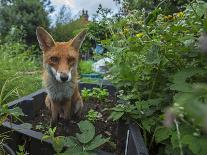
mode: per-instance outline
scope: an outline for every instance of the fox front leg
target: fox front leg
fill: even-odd
[[[60,105],[58,103],[54,103],[50,98],[48,95],[45,100],[46,107],[50,110],[52,117],[51,121],[53,122],[51,123],[56,123],[58,119],[58,115],[60,110]]]
[[[67,121],[68,120],[70,120],[71,116],[71,99],[69,99],[66,103],[62,105],[63,117],[63,119]]]

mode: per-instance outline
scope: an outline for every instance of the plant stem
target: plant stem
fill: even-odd
[[[155,77],[153,81],[152,87],[148,98],[150,99],[152,96],[154,89],[154,88],[156,84],[157,79],[160,71],[161,63],[160,61],[157,72],[156,73]]]
[[[183,153],[181,141],[181,137],[178,123],[176,119],[175,118],[174,122],[176,126],[176,128],[178,140],[180,151],[180,155],[183,155]]]

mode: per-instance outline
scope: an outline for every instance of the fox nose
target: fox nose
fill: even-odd
[[[66,81],[68,80],[68,75],[66,74],[61,74],[60,77],[61,81],[65,82]]]

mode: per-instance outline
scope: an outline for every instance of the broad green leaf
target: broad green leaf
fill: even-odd
[[[142,120],[141,122],[144,129],[146,129],[149,133],[151,128],[154,124],[155,126],[155,120],[152,116],[151,118],[147,118]]]
[[[162,127],[158,128],[155,132],[155,141],[158,143],[169,138],[171,134],[171,130],[169,128],[165,127]]]
[[[199,154],[200,148],[199,141],[198,143],[199,139],[196,139],[198,138],[192,135],[185,135],[184,137],[183,135],[182,142],[182,143],[188,145],[191,151],[195,154]]]
[[[84,144],[85,144],[91,141],[95,135],[95,128],[93,124],[89,121],[85,120],[87,121],[82,121],[78,123],[79,128],[81,132],[80,134],[78,133],[76,133],[76,136],[79,141]]]
[[[176,73],[173,77],[173,81],[172,79],[173,84],[170,88],[173,90],[175,90],[183,92],[192,92],[192,84],[186,82],[186,79],[192,77],[193,75],[200,74],[204,74],[205,72],[204,70],[200,69],[193,68],[195,69],[190,68],[189,69],[185,69]]]
[[[120,119],[124,114],[124,112],[113,111],[107,119],[115,121]]]
[[[77,141],[76,137],[70,136],[68,137],[64,137],[64,145],[67,147],[73,147],[77,145]]]
[[[90,155],[88,154],[82,154],[84,153],[82,147],[78,145],[75,146],[67,148],[67,150],[62,153],[59,153],[59,155]]]
[[[176,131],[175,131],[171,134],[172,136],[171,137],[171,141],[173,149],[174,149],[178,147],[179,147],[179,141],[178,143],[179,139],[178,141],[178,136]]]
[[[54,150],[58,153],[59,153],[63,150],[64,144],[64,138],[59,136],[60,137],[55,137],[55,139],[52,138],[52,143]]]
[[[88,151],[94,150],[95,149],[107,142],[108,142],[110,138],[103,138],[102,135],[99,135],[95,137],[90,143],[85,146],[85,149]]]

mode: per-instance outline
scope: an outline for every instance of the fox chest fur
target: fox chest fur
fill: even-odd
[[[46,77],[44,81],[45,88],[46,86],[47,93],[52,100],[58,102],[62,102],[64,100],[71,98],[74,93],[74,85],[73,81],[61,83],[59,82],[50,75],[47,75],[47,79]]]

